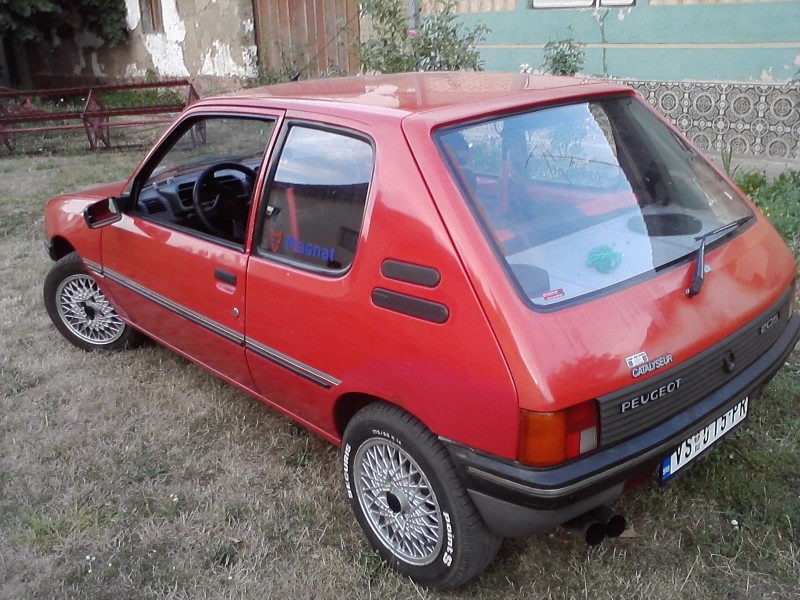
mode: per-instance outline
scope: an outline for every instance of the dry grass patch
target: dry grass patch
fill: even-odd
[[[749,427],[665,490],[651,484],[626,495],[618,504],[638,535],[589,549],[561,530],[505,543],[496,562],[473,584],[453,594],[429,592],[387,570],[366,543],[351,514],[341,487],[336,450],[266,407],[157,345],[112,355],[86,354],[68,345],[50,324],[41,302],[41,283],[50,264],[39,242],[43,202],[55,193],[127,176],[141,153],[112,153],[85,156],[0,159],[0,339],[0,598],[182,599],[223,598],[632,598],[695,599],[796,598],[800,591],[800,494],[799,431],[800,361],[796,354],[769,390],[770,402],[755,403]]]

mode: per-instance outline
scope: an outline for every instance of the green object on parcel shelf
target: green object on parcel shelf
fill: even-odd
[[[587,261],[587,267],[594,268],[599,272],[605,274],[609,273],[615,269],[621,264],[623,253],[614,250],[614,244],[610,245],[603,245],[596,247],[590,251]]]

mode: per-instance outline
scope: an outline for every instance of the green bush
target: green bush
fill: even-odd
[[[458,70],[481,70],[482,64],[476,46],[490,30],[482,24],[469,29],[456,19],[455,0],[437,0],[430,13],[417,19],[417,25],[410,27],[406,0],[364,0],[361,4],[362,15],[371,21],[374,33],[358,47],[359,60],[364,70],[385,73],[393,73],[417,71]]]
[[[112,47],[122,44],[128,39],[128,31],[126,21],[126,6],[124,0],[1,0],[0,5],[0,37],[16,38],[20,42],[32,41],[47,47],[55,32],[71,31],[75,33],[87,31],[100,37]]]
[[[571,36],[561,40],[549,41],[544,47],[544,63],[542,66],[545,72],[556,75],[561,75],[574,76],[579,72],[584,63],[585,53],[583,49],[584,44],[575,41]]]
[[[784,238],[796,257],[800,256],[800,171],[786,171],[769,183],[764,174],[759,172],[747,172],[737,177],[736,182],[739,186],[755,203],[763,213],[767,216],[778,231]]]
[[[734,178],[740,189],[751,198],[754,199],[760,192],[761,188],[767,185],[767,181],[765,173],[758,171],[748,171]]]

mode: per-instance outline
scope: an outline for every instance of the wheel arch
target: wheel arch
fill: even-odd
[[[349,392],[342,395],[337,401],[333,410],[333,418],[338,438],[343,439],[344,433],[347,426],[350,421],[356,414],[369,405],[378,403],[396,406],[400,409],[408,413],[421,422],[418,416],[411,413],[405,407],[377,396],[365,393],[357,392]]]
[[[50,257],[53,261],[57,261],[67,255],[76,251],[73,245],[65,238],[61,236],[56,236],[48,243],[48,252]]]

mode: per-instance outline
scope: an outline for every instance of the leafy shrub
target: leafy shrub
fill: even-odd
[[[1,0],[0,5],[0,37],[10,36],[22,42],[32,41],[42,44],[48,44],[54,32],[65,31],[79,32],[85,30],[97,35],[113,47],[123,43],[128,39],[125,0]]]
[[[796,257],[800,256],[800,171],[786,171],[769,183],[763,173],[755,172],[748,172],[737,177],[736,181],[739,186],[755,203],[763,213],[767,216],[778,231],[784,238]]]
[[[548,73],[556,75],[564,75],[573,76],[579,72],[584,63],[585,53],[583,49],[584,44],[575,41],[571,36],[561,40],[549,41],[544,47],[544,61],[542,68]]]
[[[736,177],[735,180],[740,189],[751,198],[755,198],[759,193],[762,187],[767,186],[767,181],[765,173],[758,171],[748,171]]]
[[[459,70],[481,70],[482,64],[476,45],[482,41],[489,29],[482,24],[469,29],[456,19],[455,0],[437,0],[430,13],[419,19],[417,27],[409,27],[406,0],[364,0],[361,4],[362,15],[371,21],[374,33],[358,47],[359,60],[364,70],[385,73],[393,73],[414,71]]]
[[[281,64],[280,68],[276,69],[267,68],[262,65],[259,69],[258,79],[256,83],[259,85],[269,85],[296,80],[298,73],[302,73],[302,55],[297,52],[291,52],[281,49]]]

